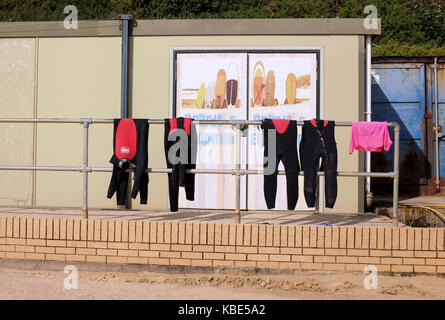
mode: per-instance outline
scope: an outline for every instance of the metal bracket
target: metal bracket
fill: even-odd
[[[245,121],[240,120],[238,121],[237,121],[232,124],[232,128],[236,129],[241,130],[245,127]]]
[[[130,14],[120,14],[122,15],[118,15],[116,19],[121,20],[132,20],[133,18],[134,17]]]
[[[89,118],[81,118],[80,120],[80,124],[81,123],[85,126],[83,127],[88,127],[90,123],[91,124],[93,123],[93,119]]]
[[[433,124],[432,129],[433,132],[436,132],[437,131],[439,136],[441,136],[442,129],[443,129],[441,125],[438,126],[438,129],[435,124]]]
[[[430,112],[425,112],[424,117],[424,119],[432,119],[433,118],[433,114]]]
[[[131,20],[133,20],[133,16],[130,14],[121,14],[116,17],[116,20],[121,20],[121,22],[119,26],[119,30],[122,31],[123,27],[123,20],[133,21]],[[135,23],[133,23],[133,26],[135,26]]]

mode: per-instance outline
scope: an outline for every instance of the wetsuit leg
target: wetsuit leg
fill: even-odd
[[[336,201],[338,189],[337,176],[338,157],[334,130],[335,126],[333,120],[326,129],[325,136],[324,141],[325,139],[328,156],[327,159],[323,159],[323,165],[325,173],[325,206],[328,208],[333,208]]]
[[[288,149],[283,153],[282,160],[285,169],[287,190],[287,200],[288,210],[294,210],[296,206],[298,199],[298,174],[300,169],[298,160],[297,147],[293,147],[292,148],[290,144]],[[291,140],[291,144],[296,143],[296,139],[288,139]]]
[[[185,185],[184,183],[186,198],[187,200],[192,201],[194,200],[195,188],[195,174],[187,173],[185,176]],[[191,165],[187,165],[187,169],[196,169],[196,164],[189,164]]]
[[[263,130],[264,152],[264,161],[263,165],[264,169],[268,167],[273,166],[274,171],[269,174],[264,173],[263,180],[263,188],[264,196],[267,208],[271,209],[275,208],[276,195],[277,187],[277,177],[278,167],[280,159],[277,155],[277,150],[275,147],[275,154],[273,155],[270,147],[270,143],[273,143],[273,141],[269,141],[269,130],[275,130],[273,124],[270,119],[263,119],[261,127]],[[275,163],[269,163],[269,161],[273,161],[273,156],[275,157]]]
[[[297,128],[296,121],[292,120],[289,124],[286,131],[281,134],[279,132],[277,135],[280,139],[277,143],[278,148],[280,155],[282,153],[281,160],[285,169],[286,178],[287,194],[287,200],[288,210],[294,210],[296,206],[298,199],[298,174],[300,169],[299,164],[297,148]]]
[[[302,138],[300,144],[300,151],[301,167],[304,173],[304,194],[307,207],[315,207],[315,200],[316,178],[315,171],[318,171],[318,157],[315,153],[315,148],[313,139],[313,135],[311,135],[310,128],[307,128],[307,123],[305,120],[302,130]]]
[[[276,154],[275,169],[273,173],[268,175],[266,173],[264,176],[263,190],[266,203],[268,209],[272,209],[275,208],[276,197],[277,187],[277,181],[278,167],[280,160],[280,158]]]
[[[134,160],[135,167],[134,172],[134,181],[131,196],[134,200],[139,192],[140,195],[140,204],[147,204],[148,192],[148,173],[146,172],[148,165],[148,141],[149,127],[147,119],[134,119],[137,131],[137,151]]]
[[[164,148],[167,168],[172,169],[172,173],[168,173],[168,183],[169,195],[170,211],[174,212],[178,210],[178,198],[179,194],[178,173],[178,164],[173,165],[170,161],[168,156],[168,152],[170,148],[176,141],[169,141],[168,138],[171,130],[170,119],[165,119],[164,124],[165,129],[164,134]],[[175,129],[177,128],[172,128]]]
[[[191,169],[196,169],[197,147],[197,138],[196,129],[195,125],[190,122],[190,128],[188,136],[188,162],[185,166],[186,170]],[[186,199],[190,201],[194,201],[195,185],[195,173],[185,173],[185,178],[184,185],[185,189]]]
[[[113,168],[112,175],[107,194],[107,198],[111,199],[115,193],[118,206],[119,205],[125,205],[126,201],[126,195],[127,191],[129,174],[123,170],[119,166],[119,160],[116,156],[114,152],[116,143],[116,134],[117,128],[120,122],[120,119],[114,119],[113,140],[113,154],[109,162],[113,164]]]

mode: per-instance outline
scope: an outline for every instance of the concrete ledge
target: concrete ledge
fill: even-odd
[[[119,28],[120,21],[116,20],[109,20],[105,21],[78,21],[78,29],[64,29],[64,21],[22,22],[0,22],[0,38],[10,38],[33,37],[89,37],[112,36],[120,37],[121,35]]]
[[[194,19],[172,20],[137,20],[137,26],[133,31],[133,35],[138,36],[167,36],[190,35],[366,35],[364,34],[379,35],[381,32],[381,23],[380,18],[378,19],[377,29],[366,29],[364,26],[364,19],[342,19],[331,18],[327,19]]]

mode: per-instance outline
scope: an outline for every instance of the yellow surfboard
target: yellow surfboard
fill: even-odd
[[[285,104],[294,104],[296,100],[296,93],[297,85],[296,76],[292,73],[290,73],[287,78],[286,83],[286,99]]]
[[[274,106],[275,104],[274,98],[275,90],[275,77],[274,72],[275,71],[271,70],[267,72],[265,88],[264,89],[264,94],[265,96],[263,105],[266,106]]]
[[[204,82],[203,82],[200,87],[198,91],[196,102],[196,107],[199,108],[203,108],[205,97],[206,91],[206,87]]]

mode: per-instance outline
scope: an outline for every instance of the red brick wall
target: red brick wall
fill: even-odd
[[[309,270],[362,271],[367,264],[375,265],[379,272],[396,272],[445,273],[445,229],[425,228],[294,226],[203,223],[107,220],[15,217],[1,217],[0,222],[0,259],[11,259],[53,260],[72,262],[80,261],[89,262],[215,267],[219,266]]]

